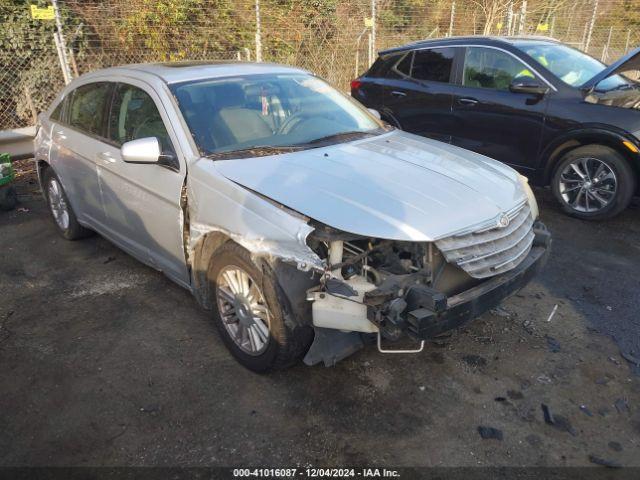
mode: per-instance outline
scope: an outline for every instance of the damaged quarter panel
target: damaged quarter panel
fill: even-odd
[[[215,168],[216,163],[203,158],[191,165],[188,180],[190,235],[189,251],[193,253],[202,238],[209,233],[220,233],[235,241],[251,252],[253,256],[282,260],[296,265],[300,270],[323,269],[323,261],[305,244],[305,239],[312,230],[303,216],[296,216],[227,179],[220,175]]]

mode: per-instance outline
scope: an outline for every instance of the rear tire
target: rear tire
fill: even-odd
[[[602,145],[593,144],[577,148],[564,155],[559,162],[552,177],[551,185],[554,195],[566,213],[575,217],[588,220],[600,220],[614,217],[628,207],[636,188],[636,176],[628,162],[621,154],[609,147]]]
[[[87,237],[95,233],[79,224],[60,181],[51,168],[47,168],[44,172],[43,177],[43,188],[45,196],[54,224],[61,235],[68,240],[74,240]]]
[[[213,297],[213,317],[225,345],[236,359],[245,367],[255,372],[260,373],[286,368],[297,362],[308,350],[313,337],[313,330],[306,326],[292,327],[285,322],[284,310],[278,295],[278,283],[268,267],[261,271],[252,260],[249,252],[233,242],[227,242],[215,252],[208,271],[208,279]]]

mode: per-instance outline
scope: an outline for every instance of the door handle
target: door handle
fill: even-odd
[[[97,155],[97,156],[99,160],[106,164],[111,164],[116,162],[116,159],[108,152],[102,152]]]
[[[68,137],[64,134],[64,131],[56,131],[54,134],[54,138],[57,140],[64,140]]]
[[[459,104],[464,105],[473,106],[479,103],[478,100],[477,100],[473,98],[462,98],[458,99],[458,101]]]
[[[406,93],[405,92],[397,91],[393,91],[392,90],[391,95],[398,97],[405,97],[406,95]]]

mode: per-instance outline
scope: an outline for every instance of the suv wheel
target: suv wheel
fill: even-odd
[[[291,365],[301,358],[308,349],[313,338],[313,330],[309,327],[297,327],[293,328],[285,323],[283,309],[277,294],[277,282],[270,270],[261,271],[252,260],[248,251],[234,243],[228,242],[215,252],[208,273],[211,290],[215,297],[213,312],[216,325],[226,346],[237,360],[245,367],[259,373],[285,368]]]
[[[58,230],[65,239],[70,240],[74,240],[91,235],[92,231],[83,227],[79,224],[61,184],[58,178],[51,168],[47,168],[44,173],[43,178],[43,187],[46,199],[55,224]]]
[[[636,185],[636,179],[633,171],[624,157],[611,148],[601,145],[587,145],[573,150],[563,156],[555,170],[552,180],[552,189],[555,196],[562,206],[564,211],[573,216],[584,219],[600,220],[613,217],[626,208],[631,201]]]

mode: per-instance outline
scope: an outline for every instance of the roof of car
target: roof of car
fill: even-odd
[[[251,75],[269,73],[309,73],[302,69],[279,64],[232,61],[208,61],[204,62],[176,62],[135,64],[123,65],[93,72],[94,75],[108,73],[119,73],[131,75],[132,71],[142,72],[156,76],[168,84],[202,79],[217,78],[240,75]]]
[[[452,46],[471,42],[485,45],[516,44],[522,42],[536,42],[553,44],[560,43],[551,37],[539,36],[483,36],[477,35],[475,36],[457,36],[433,39],[427,39],[416,41],[400,46],[380,51],[379,54],[383,55],[388,53],[399,52],[416,48],[435,46]]]

